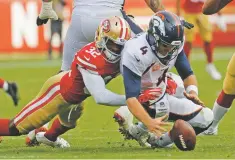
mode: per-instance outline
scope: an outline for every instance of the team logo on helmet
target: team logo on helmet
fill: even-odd
[[[106,20],[103,21],[102,26],[104,28],[102,28],[105,33],[106,31],[106,33],[110,31],[110,25],[111,27],[110,22],[107,18]]]
[[[163,21],[160,17],[156,16],[154,16],[153,19],[153,25],[154,27],[153,28],[155,33],[156,33],[155,28],[156,26],[160,31],[162,33],[159,33],[163,35],[161,36],[165,36],[166,35],[165,26]]]

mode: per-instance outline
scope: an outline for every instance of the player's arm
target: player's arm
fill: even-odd
[[[85,85],[89,92],[94,98],[97,104],[107,105],[110,106],[119,106],[126,105],[126,99],[124,95],[120,95],[112,92],[110,90],[106,89],[105,83],[103,79],[100,75],[93,74],[86,70],[81,68],[79,68],[80,73],[81,72]]]
[[[160,136],[162,131],[167,131],[161,126],[168,125],[167,123],[163,122],[162,121],[168,116],[166,115],[160,118],[152,119],[142,106],[137,99],[138,96],[140,92],[141,77],[133,72],[128,68],[124,65],[123,68],[123,76],[125,89],[126,95],[126,101],[128,108],[133,115],[147,127],[149,131],[154,133],[159,136]]]
[[[203,14],[208,15],[210,15],[216,13],[224,7],[233,0],[206,0],[204,3],[203,8],[202,6],[202,10]]]
[[[160,10],[164,10],[164,7],[162,3],[162,0],[145,0],[146,3],[154,13],[160,11]]]
[[[188,60],[185,54],[184,50],[182,50],[179,54],[176,61],[175,66],[177,71],[184,83],[184,85],[186,92],[184,94],[186,97],[187,98],[193,101],[195,103],[204,106],[204,103],[199,99],[198,94],[198,86],[197,82],[196,77],[193,72],[190,65]]]

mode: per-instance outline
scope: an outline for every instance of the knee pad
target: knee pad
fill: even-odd
[[[194,118],[188,121],[193,127],[206,128],[209,126],[210,126],[210,125],[213,121],[214,116],[212,110],[208,108],[203,108]]]
[[[59,114],[59,118],[62,124],[65,126],[70,128],[74,128],[76,125],[77,120],[80,118],[83,112],[83,104],[77,104],[79,105],[74,105],[64,111],[60,113]]]

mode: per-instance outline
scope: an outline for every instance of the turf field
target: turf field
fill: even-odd
[[[115,107],[111,107],[96,105],[91,97],[86,100],[84,113],[78,124],[77,128],[70,131],[62,136],[71,144],[71,148],[67,149],[61,149],[51,148],[43,145],[30,148],[25,146],[24,141],[24,136],[18,137],[5,137],[0,146],[0,158],[17,158],[26,159],[39,158],[43,159],[54,158],[64,159],[83,158],[98,158],[102,159],[107,158],[123,158],[145,159],[149,158],[174,159],[180,159],[184,158],[191,159],[205,158],[209,159],[230,158],[235,158],[235,121],[233,116],[235,115],[235,108],[232,108],[221,123],[218,136],[203,136],[197,137],[197,145],[195,150],[190,152],[181,152],[175,147],[168,149],[152,149],[142,148],[134,141],[124,141],[122,136],[117,132],[118,126],[114,122],[112,118]],[[7,80],[14,80],[19,84],[21,100],[19,106],[15,108],[9,97],[1,91],[0,96],[0,118],[13,117],[20,109],[35,96],[46,79],[55,74],[59,71],[61,62],[60,60],[46,61],[44,56],[36,56],[34,57],[25,55],[23,56],[11,55],[10,60],[8,56],[0,56],[0,69],[1,77]],[[213,103],[219,92],[222,86],[222,81],[213,81],[205,71],[205,57],[202,53],[202,49],[194,49],[191,59],[191,63],[199,82],[199,90],[200,96],[207,106],[212,107]],[[235,48],[220,48],[215,50],[215,57],[218,68],[224,77],[227,64]],[[108,88],[119,93],[124,93],[121,76],[109,83]]]

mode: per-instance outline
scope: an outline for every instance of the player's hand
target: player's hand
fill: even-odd
[[[163,133],[167,132],[167,129],[163,128],[171,125],[169,122],[164,122],[168,117],[167,113],[166,115],[163,116],[158,118],[152,119],[149,124],[146,124],[146,126],[150,132],[154,133],[155,135],[160,137]]]
[[[220,16],[222,15],[218,16],[217,15],[217,19],[216,23],[218,27],[221,31],[226,32],[227,30],[227,26],[224,16]]]
[[[195,103],[196,104],[200,105],[204,107],[205,107],[205,105],[199,98],[196,94],[194,94],[186,93],[184,90],[184,96],[188,99]]]
[[[192,23],[188,22],[187,21],[183,19],[182,21],[181,19],[181,24],[188,29],[190,29],[194,28],[194,25]]]
[[[162,94],[162,89],[160,88],[153,88],[155,89],[150,89],[146,90],[142,93],[139,95],[138,100],[141,104],[149,101],[150,100],[155,100],[155,99],[160,97]]]
[[[170,95],[172,95],[176,93],[177,84],[176,83],[172,78],[168,77],[167,78],[167,83],[166,92]]]
[[[56,20],[58,20],[58,17],[56,13],[53,9],[52,6],[52,2],[44,2],[43,0],[42,4],[42,8],[41,8],[39,16],[38,15],[37,20],[36,22],[38,26],[45,24],[46,24],[49,19]]]

